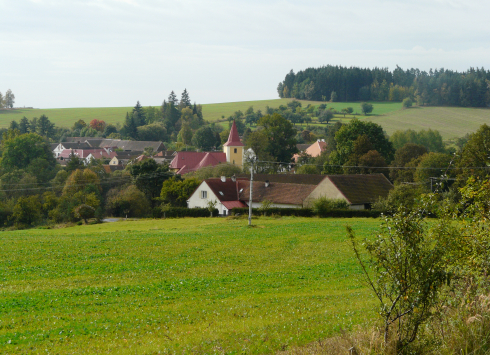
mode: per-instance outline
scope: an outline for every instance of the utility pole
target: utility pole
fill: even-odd
[[[253,179],[254,165],[256,160],[256,156],[254,152],[250,147],[245,153],[245,156],[247,160],[250,164],[250,171],[251,175],[250,180],[250,187],[249,206],[249,210],[248,225],[251,226],[252,222],[252,207],[253,187]]]
[[[249,206],[249,210],[248,225],[251,226],[252,220],[252,205],[253,187],[253,172],[254,168],[253,164],[253,160],[251,160],[251,170],[250,187]]]

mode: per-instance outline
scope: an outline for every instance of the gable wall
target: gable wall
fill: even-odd
[[[187,201],[187,208],[194,208],[198,207],[203,208],[207,208],[208,201],[216,201],[216,207],[221,215],[223,214],[225,209],[226,209],[222,204],[217,196],[213,192],[209,186],[206,182],[202,182],[196,190],[190,197]],[[207,198],[202,200],[201,196],[201,191],[207,191]]]
[[[312,207],[313,201],[321,197],[325,197],[331,199],[342,199],[349,202],[336,186],[326,177],[326,178],[322,180],[309,196],[305,199],[304,203],[304,207]]]

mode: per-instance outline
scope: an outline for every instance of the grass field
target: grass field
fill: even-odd
[[[12,120],[20,121],[24,116],[31,120],[34,117],[38,117],[44,114],[53,122],[58,126],[65,127],[70,127],[81,118],[88,123],[93,119],[98,119],[112,124],[123,123],[127,112],[132,110],[132,107],[114,107],[112,108],[76,108],[54,109],[28,109],[0,110],[0,127],[7,127]],[[283,104],[285,105],[292,99],[275,99],[271,100],[263,100],[225,103],[207,104],[203,105],[203,115],[206,120],[210,122],[215,122],[221,120],[223,116],[228,117],[238,110],[244,112],[252,105],[255,110],[259,110],[265,111],[266,106],[274,107],[278,107]],[[400,109],[401,103],[376,103],[374,109],[373,114],[380,115]],[[360,113],[360,103],[327,103],[328,107],[332,107],[340,111],[342,108],[351,106]],[[299,100],[305,108],[309,104],[318,105],[323,102]]]
[[[483,124],[490,124],[490,109],[484,108],[439,107],[413,107],[413,108],[391,112],[383,116],[369,117],[370,120],[381,125],[388,134],[390,134],[397,130],[401,130],[412,129],[417,131],[423,129],[429,129],[438,130],[445,140],[457,137],[461,137],[468,133],[474,132]]]
[[[126,354],[163,353],[269,353],[321,339],[364,322],[372,317],[373,299],[365,286],[358,280],[360,271],[346,238],[345,225],[350,224],[362,236],[369,236],[377,227],[380,221],[373,219],[306,219],[302,218],[260,219],[255,221],[256,228],[246,228],[246,220],[200,218],[196,219],[149,220],[76,227],[54,230],[35,230],[3,232],[0,242],[0,354],[34,353],[119,353]]]
[[[395,102],[372,102],[374,109],[371,115],[367,117],[360,115],[355,116],[360,119],[368,119],[379,124],[390,134],[397,130],[411,129],[418,130],[431,128],[439,131],[445,140],[463,136],[467,133],[474,132],[481,125],[485,123],[490,124],[490,109],[480,108],[438,107],[416,107],[405,110],[401,109],[401,103]],[[58,109],[30,109],[0,110],[0,127],[7,127],[12,120],[18,121],[25,116],[30,119],[45,114],[58,126],[71,127],[77,120],[82,119],[88,122],[95,118],[114,124],[123,123],[127,111],[131,111],[132,107],[117,107],[115,108],[80,108]],[[228,117],[238,110],[244,112],[248,107],[253,106],[255,110],[265,111],[266,106],[277,107],[282,104],[286,104],[292,99],[275,99],[271,100],[264,100],[209,104],[203,105],[203,114],[205,119],[210,122],[217,122],[222,120],[222,116]],[[329,108],[333,108],[339,111],[347,107],[353,107],[355,112],[361,113],[360,102],[350,102],[346,103],[336,102],[327,104]],[[348,115],[344,118],[341,114],[336,116],[332,123],[338,121],[347,122],[353,117]],[[301,101],[304,107],[309,104],[318,105],[322,102],[308,101]],[[222,125],[227,127],[227,123],[222,123]],[[317,122],[312,125],[319,125]]]

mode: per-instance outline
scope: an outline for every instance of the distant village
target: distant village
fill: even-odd
[[[64,166],[74,157],[81,159],[87,165],[94,160],[100,160],[106,172],[111,173],[118,170],[123,170],[129,165],[150,159],[161,165],[168,164],[171,171],[176,174],[182,175],[222,164],[231,164],[242,170],[244,166],[245,150],[234,121],[227,141],[223,146],[223,151],[200,152],[196,151],[167,151],[164,142],[142,141],[77,137],[68,137],[65,142],[51,145],[53,154],[60,165]],[[252,208],[260,208],[265,200],[271,208],[295,208],[312,207],[314,201],[321,197],[345,200],[351,209],[370,209],[372,204],[380,198],[385,198],[393,187],[390,181],[382,174],[313,175],[309,174],[254,174]],[[245,208],[249,206],[250,190],[250,175],[243,174],[205,179],[190,196],[187,202],[187,208],[206,208],[212,202],[221,215],[228,215],[233,208]],[[312,157],[316,157],[326,150],[326,142],[320,139],[311,144],[298,144],[298,150]],[[297,154],[292,158],[295,162],[301,154]]]

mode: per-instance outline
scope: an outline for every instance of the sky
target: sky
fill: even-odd
[[[490,28],[487,17],[490,12],[490,2],[482,0],[350,0],[338,1],[324,0],[280,1],[260,0],[186,0],[178,1],[156,0],[0,0],[0,93],[10,88],[16,96],[15,106],[43,108],[133,106],[139,100],[143,106],[159,106],[172,90],[179,96],[186,87],[192,101],[201,104],[278,98],[277,85],[291,69],[296,72],[311,67],[334,65],[366,67],[415,68],[428,71],[431,67],[463,71],[471,67],[490,67]]]

